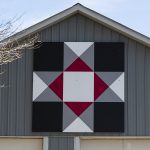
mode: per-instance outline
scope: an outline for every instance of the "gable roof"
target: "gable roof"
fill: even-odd
[[[73,6],[55,15],[40,22],[22,31],[17,33],[10,38],[15,38],[16,40],[21,39],[38,32],[47,27],[63,20],[66,18],[67,18],[74,14],[78,13],[82,14],[95,21],[106,26],[111,29],[116,31],[124,35],[141,43],[149,47],[150,47],[150,38],[129,28],[116,22],[115,21],[100,14],[78,3]]]

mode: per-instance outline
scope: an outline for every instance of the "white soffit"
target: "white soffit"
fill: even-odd
[[[47,27],[52,25],[53,24],[63,20],[66,18],[67,18],[74,14],[79,13],[84,15],[91,19],[92,19],[97,22],[102,24],[118,32],[123,34],[124,35],[141,43],[149,47],[150,47],[150,38],[135,31],[129,28],[114,21],[92,10],[78,3],[77,4],[55,15],[28,28],[12,36],[11,38],[15,38],[16,40],[24,38],[29,35],[36,33]]]

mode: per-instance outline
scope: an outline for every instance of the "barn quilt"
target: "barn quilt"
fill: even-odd
[[[32,131],[35,132],[123,132],[124,130],[124,56],[124,44],[122,43],[80,42],[44,42],[40,47],[34,50],[33,80],[33,96]]]

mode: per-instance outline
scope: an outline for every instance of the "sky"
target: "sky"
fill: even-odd
[[[68,8],[72,6],[77,3],[80,3],[85,6],[93,10],[122,24],[149,37],[150,37],[150,0],[0,0],[0,21],[4,22],[13,18],[16,18],[22,16],[17,22],[20,26],[20,30],[24,29],[39,22]]]

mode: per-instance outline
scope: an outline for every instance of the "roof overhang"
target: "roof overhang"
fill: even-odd
[[[150,38],[131,29],[114,21],[113,20],[102,15],[78,3],[77,4],[55,15],[28,28],[22,31],[17,33],[10,38],[14,38],[16,40],[22,39],[30,35],[37,33],[43,29],[54,24],[63,20],[73,15],[74,14],[78,13],[82,14],[95,21],[122,34],[147,46],[150,47]]]

